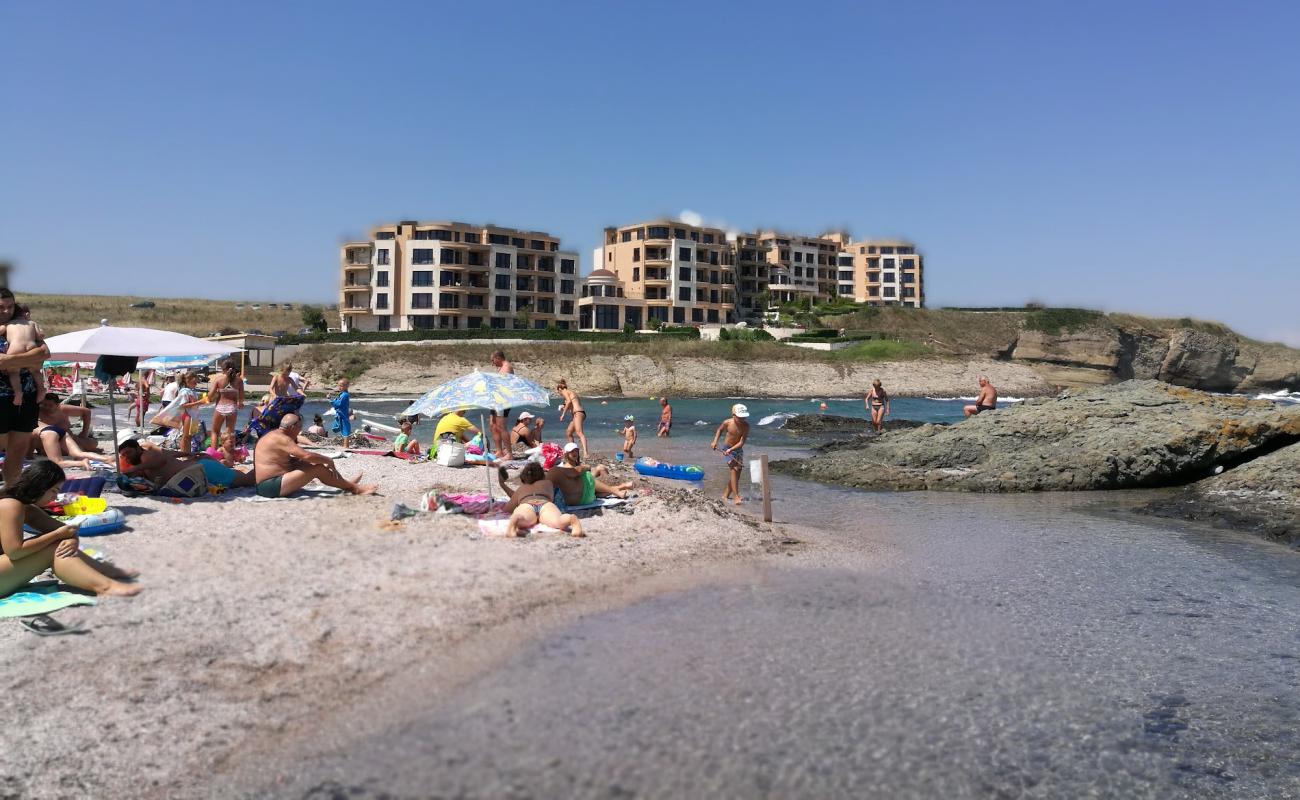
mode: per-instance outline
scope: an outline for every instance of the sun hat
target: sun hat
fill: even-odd
[[[517,420],[522,421],[534,418],[534,415],[527,411],[524,411],[519,414]]]
[[[563,448],[563,452],[566,453],[570,452],[577,451],[579,448],[578,444],[572,442],[566,443]]]
[[[738,418],[746,418],[750,416],[746,405],[740,403],[732,405],[732,414]]]
[[[625,422],[629,422],[634,421],[634,415],[628,414],[630,415],[625,415],[625,417],[623,418]]]

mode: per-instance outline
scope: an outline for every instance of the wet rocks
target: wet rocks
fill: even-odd
[[[777,463],[777,469],[807,478],[862,488],[904,490],[936,489],[992,492],[1133,488],[1183,485],[1212,475],[1216,466],[1230,467],[1300,439],[1300,408],[1280,408],[1269,402],[1216,396],[1151,380],[1137,380],[1030,401],[983,414],[951,426],[926,426],[883,436],[862,447],[825,452],[805,460]]]
[[[1171,496],[1152,502],[1139,511],[1157,516],[1207,521],[1219,527],[1252,530],[1295,546],[1300,546],[1300,444],[1292,444],[1223,473],[1196,483]]]

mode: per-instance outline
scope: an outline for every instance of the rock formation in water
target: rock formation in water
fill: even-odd
[[[988,492],[1133,488],[1183,485],[1212,475],[1217,467],[1232,467],[1300,439],[1300,407],[1281,408],[1270,402],[1212,395],[1152,380],[1133,380],[1116,385],[1069,392],[987,412],[952,426],[929,426],[882,435],[857,448],[832,450],[805,460],[779,462],[778,468],[805,478],[863,488],[901,490],[940,489]]]

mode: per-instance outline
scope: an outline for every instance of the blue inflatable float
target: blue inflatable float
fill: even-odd
[[[698,465],[676,465],[664,463],[644,456],[635,462],[634,468],[640,474],[648,476],[690,481],[701,481],[704,477],[704,469]]]

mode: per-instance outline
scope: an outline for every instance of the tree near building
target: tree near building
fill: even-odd
[[[303,326],[315,330],[323,332],[327,330],[327,323],[321,308],[313,305],[303,305],[300,310]]]

